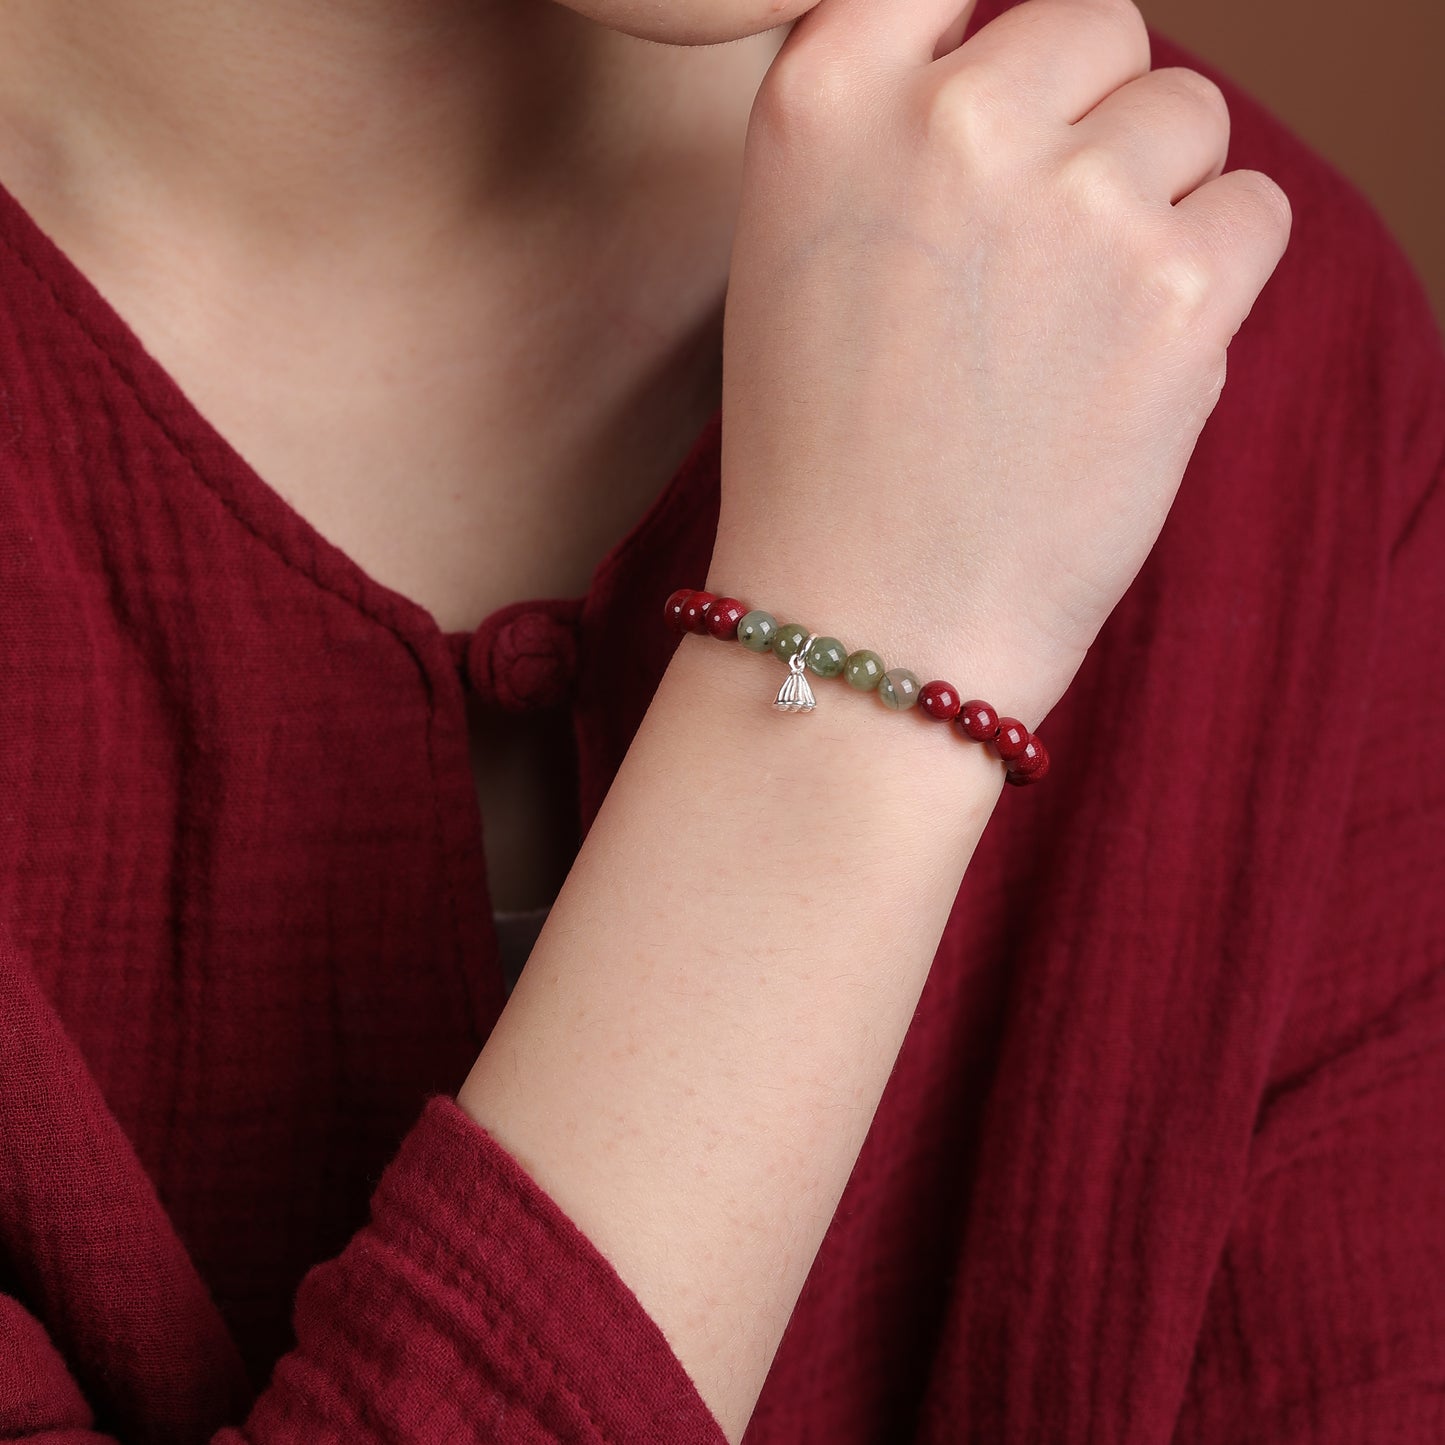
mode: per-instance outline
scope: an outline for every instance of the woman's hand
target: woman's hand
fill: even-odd
[[[1145,24],[1132,0],[1024,0],[957,46],[965,25],[954,0],[828,0],[798,21],[768,73],[752,109],[725,321],[723,510],[708,584],[932,675],[945,675],[1034,726],[1062,694],[1157,538],[1198,436],[1224,385],[1227,347],[1287,245],[1291,211],[1279,186],[1258,171],[1222,172],[1230,132],[1226,105],[1216,85],[1188,68],[1152,70]]]

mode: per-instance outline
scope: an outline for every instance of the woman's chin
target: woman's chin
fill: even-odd
[[[608,28],[640,38],[671,45],[696,46],[730,42],[787,24],[814,6],[818,0],[660,0],[557,0],[572,10]]]

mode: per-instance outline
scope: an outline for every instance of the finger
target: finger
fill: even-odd
[[[933,63],[942,84],[977,85],[1023,114],[1047,116],[1072,125],[1116,88],[1148,72],[1151,58],[1148,30],[1134,0],[1023,0],[982,27],[954,51]]]
[[[779,52],[793,46],[819,46],[844,64],[850,60],[904,67],[930,63],[950,32],[962,35],[977,0],[873,0],[822,0],[797,20]]]
[[[1072,127],[1075,147],[1096,147],[1115,156],[1137,182],[1141,195],[1174,202],[1222,173],[1231,132],[1228,105],[1219,87],[1206,77],[1186,67],[1165,67],[1152,71],[1116,89]]]
[[[1292,224],[1288,197],[1271,178],[1256,170],[1238,169],[1225,173],[1190,192],[1173,207],[1173,215],[1185,234],[1187,246],[1199,259],[1199,264],[1208,274],[1211,303],[1227,321],[1230,337],[1242,324],[1287,247]]]

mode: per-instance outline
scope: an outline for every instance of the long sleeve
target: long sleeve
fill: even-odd
[[[243,1438],[254,1441],[513,1439],[519,1441],[671,1442],[716,1445],[721,1432],[651,1319],[596,1250],[514,1160],[447,1097],[432,1098],[374,1196],[371,1222],[338,1258],[309,1274],[297,1298],[298,1349],[279,1363],[272,1385],[251,1413]]]
[[[1342,841],[1312,955],[1301,975],[1253,1138],[1246,1187],[1210,1292],[1176,1445],[1435,1445],[1445,1438],[1445,774],[1439,747],[1445,735],[1445,670],[1440,666],[1439,641],[1445,606],[1445,357],[1422,289],[1396,248],[1389,248],[1373,300],[1374,419],[1384,448],[1377,461],[1381,508],[1393,518],[1374,601],[1372,662],[1350,695],[1327,699],[1357,724],[1359,754]]]
[[[0,1224],[27,1297],[50,1300],[53,1335],[13,1297],[0,1297],[0,1439],[72,1445],[103,1440],[191,1443],[214,1431],[217,1445],[319,1445],[326,1441],[682,1442],[715,1445],[723,1436],[656,1326],[603,1258],[503,1149],[445,1096],[432,1096],[373,1192],[370,1219],[338,1256],[307,1273],[295,1303],[296,1342],[254,1401],[229,1337],[137,1161],[41,998],[10,955],[0,970],[0,1103],[7,1133],[0,1168]],[[97,1422],[87,1402],[91,1382],[102,1386],[118,1417]]]

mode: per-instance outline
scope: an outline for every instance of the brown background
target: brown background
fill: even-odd
[[[1137,0],[1149,24],[1236,80],[1364,190],[1406,249],[1431,292],[1437,317],[1445,328],[1445,6],[1423,0]]]

